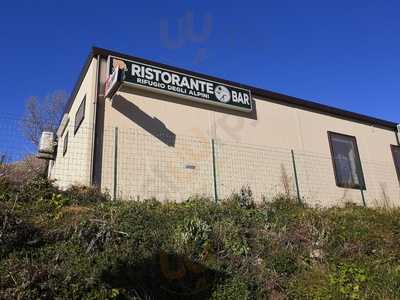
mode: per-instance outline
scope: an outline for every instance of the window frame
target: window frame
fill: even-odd
[[[66,153],[67,155],[69,140],[69,131],[67,131],[63,139],[63,157],[65,157]]]
[[[395,168],[398,178],[399,183],[400,185],[400,159],[397,161],[399,161],[399,165],[396,164],[396,160],[397,162],[395,155],[395,149],[399,149],[399,154],[400,152],[400,145],[391,145],[391,150],[394,164]]]
[[[359,153],[356,137],[349,135],[331,131],[328,131],[328,137],[332,163],[334,172],[335,180],[337,186],[343,188],[355,189],[360,190],[366,190],[366,186],[364,174],[361,159]],[[359,167],[359,172],[356,171],[360,184],[356,184],[348,185],[341,183],[338,179],[338,171],[336,166],[335,157],[335,153],[332,138],[334,135],[350,139],[353,145],[355,153],[356,164],[356,168]]]
[[[86,95],[85,95],[79,106],[78,110],[76,111],[74,121],[75,119],[74,130],[74,135],[76,134],[79,129],[85,118],[86,108]],[[83,107],[82,117],[77,123],[77,116],[81,109],[82,109],[82,105]]]
[[[62,137],[68,128],[69,122],[70,122],[70,118],[68,116],[68,118],[60,135]]]

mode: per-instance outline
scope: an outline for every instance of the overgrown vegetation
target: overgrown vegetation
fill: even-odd
[[[44,178],[39,177],[17,186],[4,179],[0,180],[0,299],[400,299],[400,209],[372,209],[349,205],[341,208],[319,209],[304,207],[286,196],[278,197],[272,201],[256,205],[249,187],[243,188],[241,192],[218,204],[198,196],[183,203],[160,203],[153,199],[141,202],[114,202],[97,190],[85,187],[73,187],[66,191],[60,191]]]

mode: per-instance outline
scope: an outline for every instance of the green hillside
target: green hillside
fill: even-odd
[[[0,178],[0,299],[400,299],[400,210],[363,208],[349,204],[342,208],[319,209],[301,206],[288,197],[282,196],[255,206],[249,188],[217,204],[211,200],[196,197],[180,204],[172,202],[161,203],[153,199],[141,202],[110,201],[108,197],[92,189],[81,187],[74,187],[67,191],[60,191],[45,179],[39,177],[24,184],[16,185]]]

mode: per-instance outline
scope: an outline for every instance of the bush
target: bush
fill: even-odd
[[[59,193],[58,189],[54,186],[52,181],[43,176],[36,176],[23,184],[19,187],[17,195],[19,201],[25,202],[29,202],[41,200],[48,200],[52,199],[53,195]]]
[[[179,225],[176,231],[176,248],[184,250],[184,254],[189,254],[191,258],[197,261],[203,259],[207,254],[210,242],[210,235],[212,230],[211,226],[204,221],[197,217],[189,219],[185,219],[181,225]]]
[[[15,213],[12,208],[0,204],[0,258],[9,253],[16,250],[36,245],[40,240],[40,231],[31,224],[24,220]]]
[[[76,237],[80,242],[85,251],[86,254],[91,254],[97,251],[103,251],[108,244],[112,243],[116,243],[120,236],[120,235],[113,227],[111,223],[110,225],[107,221],[99,220],[89,221],[91,220],[85,220],[79,224],[76,229],[75,234]]]
[[[233,193],[225,202],[234,206],[238,206],[245,209],[251,209],[255,208],[255,203],[252,190],[249,186],[244,186],[240,189],[239,193]]]
[[[3,201],[7,201],[11,200],[12,197],[15,197],[15,191],[14,187],[10,181],[4,176],[5,177],[0,177],[0,202]]]
[[[282,251],[272,256],[270,260],[271,267],[276,273],[281,274],[284,276],[292,275],[293,274],[297,271],[298,267],[298,265],[295,256],[294,258],[294,253],[290,253],[292,252],[285,250],[287,251]]]
[[[102,193],[99,188],[95,187],[91,187],[82,185],[75,185],[70,187],[65,191],[65,195],[71,200],[71,203],[79,204],[92,203],[99,203],[109,201],[111,200],[111,196],[107,193]]]
[[[339,264],[335,273],[330,276],[330,284],[333,288],[334,292],[336,292],[339,297],[343,299],[361,299],[361,289],[363,285],[367,279],[366,273],[363,269],[353,265],[345,264]]]
[[[214,237],[217,244],[217,248],[220,243],[220,250],[230,255],[239,256],[244,256],[248,254],[250,250],[250,248],[244,235],[240,227],[236,225],[233,221],[228,219],[229,220],[222,220],[218,222],[214,225]]]

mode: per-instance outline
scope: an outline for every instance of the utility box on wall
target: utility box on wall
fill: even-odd
[[[43,132],[41,136],[39,146],[38,153],[37,157],[43,159],[54,160],[55,158],[55,148],[56,144],[55,139],[55,134],[52,132]]]

